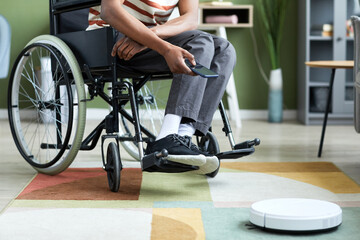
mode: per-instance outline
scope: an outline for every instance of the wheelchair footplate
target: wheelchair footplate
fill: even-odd
[[[248,141],[243,142],[235,145],[234,148],[234,150],[230,151],[222,152],[215,155],[220,159],[236,159],[245,156],[253,154],[255,151],[254,145],[255,146],[256,146],[260,144],[260,139],[256,138],[254,140]]]
[[[160,152],[156,152],[145,156],[142,160],[142,171],[153,172],[178,173],[192,171],[192,173],[201,174],[207,174],[212,172],[216,170],[219,166],[219,161],[217,157],[207,158],[203,155],[195,156],[191,156],[181,155],[183,156],[175,155],[169,155],[166,149],[164,149]]]
[[[255,152],[255,150],[252,146],[251,148],[239,149],[235,149],[235,150],[218,153],[216,156],[220,159],[236,159],[245,156],[250,155]]]

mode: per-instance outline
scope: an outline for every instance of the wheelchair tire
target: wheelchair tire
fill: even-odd
[[[197,141],[198,147],[201,151],[207,152],[214,155],[220,153],[220,150],[218,142],[215,136],[212,132],[209,131],[205,136],[201,137],[197,137]],[[214,178],[212,177],[215,177],[217,175],[220,168],[220,159],[219,162],[219,167],[213,172],[206,174],[206,176]]]
[[[107,173],[108,182],[110,190],[113,192],[118,192],[120,187],[120,183],[122,166],[119,149],[117,144],[113,142],[112,142],[108,145],[107,152],[105,169]]]
[[[143,138],[145,141],[154,141],[156,137],[160,131],[170,88],[171,84],[171,80],[159,80],[157,81],[150,81],[145,84],[137,93],[136,102],[137,100],[138,113],[141,125],[147,129],[151,135],[147,135],[143,130],[142,133]],[[119,123],[119,135],[125,137],[132,137],[136,134],[132,123],[130,122],[122,116],[120,116]],[[133,141],[121,141],[121,144],[130,156],[139,161],[140,160],[138,147],[137,142]],[[130,103],[127,103],[124,107],[129,113],[131,116]]]
[[[65,170],[71,164],[80,148],[85,126],[86,112],[84,84],[79,66],[75,57],[68,46],[59,38],[48,35],[42,35],[30,41],[15,61],[10,77],[8,93],[8,110],[10,127],[16,146],[23,157],[39,172],[51,175],[57,174]],[[39,69],[42,61],[49,65],[43,69]],[[47,81],[48,87],[44,86]]]

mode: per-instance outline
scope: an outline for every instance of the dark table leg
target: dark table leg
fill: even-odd
[[[327,102],[324,119],[323,124],[322,131],[319,148],[318,153],[318,157],[320,158],[321,156],[323,144],[325,133],[327,123],[328,115],[330,108],[331,99],[332,95],[333,86],[335,74],[335,68],[332,69],[332,70],[330,82],[328,95]]]

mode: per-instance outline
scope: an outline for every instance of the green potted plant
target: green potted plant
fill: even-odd
[[[257,17],[260,23],[262,35],[270,58],[271,68],[269,83],[269,90],[268,109],[269,113],[268,118],[268,122],[282,122],[282,107],[283,103],[282,96],[282,72],[280,64],[280,51],[286,12],[289,0],[255,0],[255,6]]]

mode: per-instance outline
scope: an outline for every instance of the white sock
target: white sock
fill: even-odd
[[[160,132],[156,139],[157,140],[161,139],[165,137],[170,134],[177,134],[179,129],[179,127],[182,117],[177,115],[171,114],[166,114],[164,117]]]
[[[191,123],[183,123],[185,124],[180,124],[179,128],[178,133],[180,136],[188,136],[192,137],[194,135],[195,131],[195,129]]]

